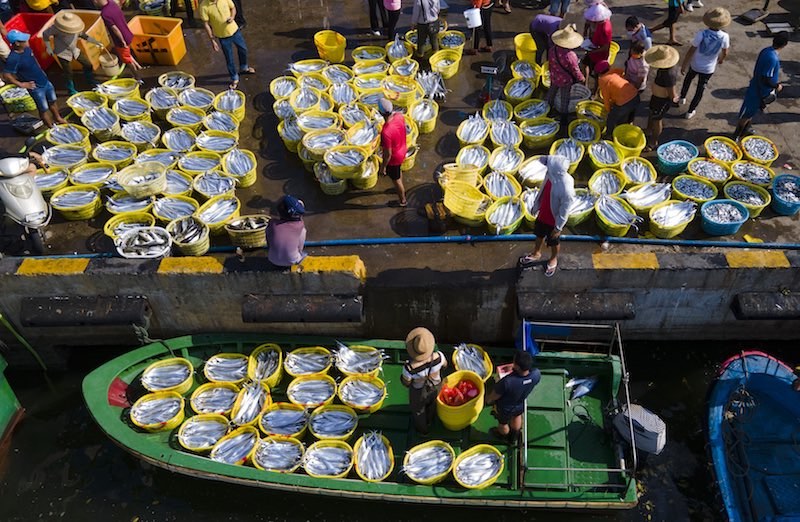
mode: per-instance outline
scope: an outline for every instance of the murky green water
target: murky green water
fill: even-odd
[[[79,521],[181,521],[204,522],[231,520],[320,522],[345,520],[354,522],[383,520],[414,521],[436,517],[437,522],[485,520],[500,522],[521,520],[518,512],[471,509],[400,506],[279,493],[189,478],[154,468],[132,457],[111,443],[93,422],[83,404],[80,391],[82,377],[102,361],[98,357],[74,357],[70,372],[53,377],[50,388],[37,373],[9,372],[9,378],[28,414],[14,435],[7,466],[0,480],[0,519],[7,521],[52,520]],[[609,515],[525,512],[523,519],[539,521],[582,521],[586,520],[647,521],[720,520],[706,455],[703,423],[707,388],[720,362],[740,349],[755,347],[751,344],[629,343],[626,351],[632,378],[632,397],[662,416],[669,426],[669,442],[661,456],[650,457],[640,473],[643,495],[637,509]],[[756,345],[779,356],[792,354],[789,348]]]

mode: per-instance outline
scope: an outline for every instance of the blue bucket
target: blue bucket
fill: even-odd
[[[739,202],[731,199],[723,199],[708,201],[701,206],[702,228],[706,233],[712,236],[718,236],[733,235],[737,233],[743,223],[745,223],[749,217],[749,212],[747,208]],[[739,210],[744,215],[743,219],[737,222],[727,223],[719,223],[709,220],[706,215],[707,209],[711,206],[724,203],[731,204]]]
[[[774,191],[774,188],[782,179],[791,178],[798,184],[800,184],[800,176],[793,174],[782,174],[777,176],[773,180],[773,188],[772,201],[771,205],[773,210],[778,214],[786,216],[792,216],[796,214],[800,211],[800,203],[796,202],[790,202],[783,199]]]
[[[699,151],[696,146],[689,142],[682,140],[674,140],[660,145],[657,150],[657,168],[660,173],[667,175],[676,175],[686,171],[690,161],[699,156]],[[684,146],[693,152],[693,156],[685,162],[675,163],[665,160],[662,156],[663,149],[672,144],[678,144]]]

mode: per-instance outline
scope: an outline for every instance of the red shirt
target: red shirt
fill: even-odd
[[[608,47],[612,41],[612,25],[610,19],[598,23],[591,37],[591,41],[596,47]],[[596,64],[609,58],[609,49],[607,48],[605,50],[589,52],[589,58],[591,63]]]
[[[542,188],[542,192],[540,202],[540,206],[537,220],[549,226],[555,226],[555,219],[551,207],[551,200],[550,196],[551,192],[551,182],[547,179]]]
[[[381,134],[381,141],[383,149],[391,149],[391,156],[387,162],[387,166],[397,166],[402,164],[407,153],[406,131],[404,118],[402,114],[398,113],[393,113],[383,127]]]

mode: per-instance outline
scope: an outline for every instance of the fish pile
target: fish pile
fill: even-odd
[[[447,49],[450,48],[456,48],[465,44],[465,38],[460,34],[452,32],[448,32],[443,35],[440,41],[440,47]]]
[[[671,186],[667,183],[646,183],[627,190],[622,196],[635,208],[648,208],[665,201],[669,200],[671,195]]]
[[[714,162],[702,159],[698,159],[691,164],[691,173],[697,176],[713,181],[724,181],[728,178],[729,174],[723,166]]]
[[[247,174],[256,167],[255,163],[250,155],[237,148],[233,148],[223,159],[225,170],[232,175],[241,177]]]
[[[762,138],[756,136],[752,136],[745,140],[742,140],[742,146],[750,157],[762,161],[772,161],[776,159],[778,154],[774,146],[768,141]]]
[[[729,203],[715,203],[705,206],[702,210],[703,216],[710,221],[720,224],[738,223],[743,221],[748,217],[737,207]]]
[[[144,211],[151,205],[152,201],[151,197],[141,198],[137,198],[123,193],[118,196],[112,196],[107,198],[106,207],[111,214],[116,214],[130,212]]]
[[[470,115],[464,124],[461,125],[458,130],[458,138],[465,143],[479,143],[484,140],[489,128],[489,124],[478,112],[473,115]]]
[[[224,222],[230,218],[238,208],[238,199],[231,197],[229,198],[224,198],[216,201],[202,210],[197,217],[206,224],[215,224]]]
[[[497,146],[504,145],[510,147],[515,147],[521,142],[521,133],[517,125],[507,120],[495,120],[491,127],[491,139]]]
[[[237,434],[231,437],[218,442],[211,451],[210,456],[212,460],[229,464],[240,464],[245,462],[247,457],[255,446],[259,439],[257,433],[248,430]]]
[[[308,413],[304,410],[299,410],[279,408],[264,413],[261,420],[261,425],[266,432],[272,434],[288,436],[298,433],[305,428],[308,420]]]
[[[371,431],[363,436],[355,457],[357,469],[367,480],[381,480],[389,474],[392,468],[392,462],[389,454],[390,450],[381,434],[375,431]]]
[[[296,113],[288,99],[279,99],[273,106],[274,113],[281,121],[291,117],[296,117]],[[226,132],[233,132],[236,128],[235,126],[231,129],[220,128],[220,125],[211,121],[211,117],[216,114],[227,114],[233,122],[233,118],[229,113],[215,112],[206,117],[206,127],[213,130],[222,130]]]
[[[286,140],[296,142],[301,140],[304,134],[300,128],[297,123],[297,118],[291,117],[283,121],[281,133],[282,137]]]
[[[169,253],[171,243],[171,239],[167,231],[160,227],[141,227],[143,228],[132,229],[119,238],[117,248],[118,252],[124,257],[129,258],[155,258],[163,256]]]
[[[152,107],[159,109],[169,109],[174,107],[178,107],[180,103],[176,96],[166,89],[161,87],[157,87],[150,90],[148,94],[149,101]]]
[[[80,143],[84,138],[80,131],[74,125],[68,124],[66,125],[57,125],[52,128],[49,133],[49,139],[56,144],[73,144]]]
[[[576,193],[569,210],[569,215],[574,215],[582,213],[592,209],[597,201],[597,196],[596,196],[588,191],[576,191]]]
[[[417,82],[422,88],[425,97],[432,99],[444,100],[446,97],[447,90],[444,84],[444,81],[440,73],[435,71],[422,71],[417,74]]]
[[[385,53],[381,49],[377,49],[373,50],[368,48],[361,48],[354,51],[353,55],[353,59],[358,61],[362,61],[382,59]]]
[[[170,230],[173,240],[180,245],[186,245],[198,243],[206,238],[208,234],[208,228],[196,219],[191,217],[191,213],[179,217],[175,219],[175,223],[170,228]]]
[[[134,92],[134,91],[138,86],[138,84],[134,82],[126,86],[110,83],[109,82],[98,85],[97,90],[102,94],[112,97],[121,97],[126,96]]]
[[[297,404],[308,407],[314,407],[324,403],[330,399],[335,394],[335,385],[327,380],[321,379],[308,379],[310,380],[295,381],[288,386],[287,394],[291,401]]]
[[[73,172],[72,177],[73,183],[78,184],[95,184],[105,182],[114,172],[114,168],[109,166],[97,165],[99,166],[85,168]]]
[[[507,96],[511,98],[520,99],[525,99],[531,97],[533,93],[534,87],[533,83],[528,78],[519,78],[521,79],[512,80],[510,84],[507,88]]]
[[[685,145],[678,143],[668,143],[658,149],[658,154],[661,159],[669,163],[677,164],[682,163],[686,163],[695,157],[695,153]]]
[[[93,153],[96,158],[101,161],[122,162],[132,157],[135,153],[135,148],[131,147],[102,143],[97,145]]]
[[[484,180],[484,185],[489,195],[496,199],[507,196],[514,196],[515,192],[514,187],[506,175],[496,172],[491,172]]]
[[[602,141],[591,144],[589,148],[590,153],[598,163],[605,165],[613,165],[618,164],[620,160],[619,155],[613,144],[606,141]]]
[[[532,184],[540,184],[545,178],[547,171],[547,166],[540,161],[542,157],[535,159],[527,162],[521,166],[518,174],[522,181]]]
[[[209,130],[215,130],[233,133],[238,129],[238,123],[229,113],[215,111],[207,115],[205,119],[205,124]],[[288,116],[294,116],[294,110],[289,106],[288,106],[290,113]]]
[[[218,156],[209,156],[203,153],[199,154],[191,153],[181,157],[178,161],[178,168],[187,172],[204,172],[215,169],[220,166],[220,160]]]
[[[149,111],[149,106],[145,103],[138,100],[127,98],[120,98],[115,104],[115,110],[120,114],[129,117],[136,117],[144,114]]]
[[[329,409],[321,409],[320,409],[310,416],[309,425],[314,434],[319,438],[336,438],[343,437],[354,430],[357,424],[357,417],[349,412]]]
[[[300,352],[294,351],[287,354],[284,364],[286,370],[292,375],[298,376],[303,375],[311,375],[326,371],[331,362],[331,357],[329,353],[307,352]]]
[[[198,450],[212,448],[228,431],[228,425],[214,420],[191,418],[181,426],[178,437],[181,443],[186,447]]]
[[[322,446],[314,445],[307,450],[303,459],[303,468],[309,473],[318,476],[337,476],[346,472],[352,466],[353,455],[351,450],[333,446]]]
[[[163,81],[165,87],[177,90],[181,90],[191,86],[193,83],[193,79],[187,75],[182,73],[177,72],[175,73],[167,73],[166,77]]]
[[[503,463],[502,458],[493,452],[487,452],[485,453],[477,453],[462,459],[454,469],[454,476],[463,484],[470,486],[476,487],[492,479],[500,472]]]
[[[533,211],[535,200],[539,192],[539,188],[527,188],[522,192],[521,197],[523,204],[531,216],[535,217],[534,211]]]
[[[50,169],[49,173],[44,173],[36,174],[34,179],[37,186],[40,190],[47,190],[57,186],[65,181],[68,176],[68,171],[61,169]]]
[[[473,345],[469,345],[465,343],[461,343],[456,348],[454,356],[456,365],[459,370],[467,370],[472,371],[478,375],[482,379],[488,377],[488,371],[485,364],[484,353],[481,349]]]
[[[379,135],[378,123],[374,121],[369,121],[362,125],[361,125],[354,131],[350,133],[348,140],[352,145],[361,146],[365,146],[371,144]]]
[[[506,173],[510,173],[518,169],[520,164],[524,158],[524,155],[518,149],[507,146],[502,146],[494,152],[490,158],[490,168],[496,171]]]
[[[303,455],[302,446],[290,441],[285,441],[270,439],[260,441],[253,456],[253,460],[261,467],[266,470],[286,472],[294,469],[300,465]]]
[[[207,197],[211,197],[229,193],[235,190],[236,184],[236,180],[217,171],[208,171],[195,178],[193,185],[196,190]]]
[[[269,378],[272,375],[278,370],[279,364],[279,352],[275,350],[262,350],[256,355],[255,360],[256,364],[255,366],[254,379],[258,381]]]
[[[522,217],[522,208],[518,199],[512,199],[497,206],[491,215],[487,216],[487,222],[490,224],[495,226],[497,234],[499,235],[502,229],[510,226]]]
[[[337,341],[337,349],[334,353],[337,368],[344,373],[349,374],[365,374],[373,372],[381,368],[384,356],[383,352],[377,349],[361,350],[355,350]]]
[[[232,137],[216,136],[203,132],[196,139],[196,144],[203,149],[219,152],[224,152],[229,150],[237,144],[236,138]],[[303,116],[301,115],[298,119],[298,124],[300,123],[299,120]]]
[[[407,77],[413,77],[419,69],[419,64],[413,60],[407,57],[396,61],[392,66],[395,74],[400,76]]]
[[[119,123],[119,118],[112,110],[105,107],[99,107],[90,110],[85,113],[82,119],[84,123],[90,130],[95,131],[109,130]]]
[[[512,69],[518,77],[523,78],[532,79],[536,77],[536,73],[530,63],[524,60],[520,60],[512,63]]]
[[[772,181],[772,177],[769,170],[766,168],[757,164],[749,162],[740,162],[733,165],[732,169],[739,178],[751,183],[761,185],[769,185]]]
[[[96,201],[99,196],[99,192],[92,190],[74,190],[51,197],[50,204],[56,208],[72,209],[86,206]]]
[[[302,114],[297,117],[297,122],[300,127],[311,130],[320,130],[330,128],[337,124],[337,119],[333,116],[323,115],[309,111]],[[198,137],[198,144],[200,144],[200,137]]]
[[[185,217],[191,216],[197,208],[187,201],[175,198],[159,198],[153,205],[153,213],[172,221]],[[183,243],[186,241],[179,241],[179,243]]]
[[[357,95],[352,86],[348,83],[335,83],[331,88],[330,92],[331,96],[336,103],[341,105],[350,103],[356,101]]]
[[[646,183],[650,182],[652,180],[651,171],[648,165],[638,159],[633,159],[626,162],[622,167],[625,174],[629,180],[635,184]]]
[[[342,384],[339,390],[339,395],[344,403],[360,408],[368,408],[376,404],[384,398],[385,389],[372,382],[357,379],[353,379]]]
[[[671,203],[654,210],[650,215],[651,220],[664,227],[675,227],[691,221],[695,218],[697,206],[693,201],[681,201],[683,202]]]
[[[199,392],[191,398],[191,404],[193,409],[199,413],[204,414],[217,413],[222,414],[231,410],[238,395],[238,391],[224,387],[212,387]]]
[[[737,159],[736,151],[729,145],[723,141],[718,139],[711,139],[706,145],[707,152],[709,153],[709,156],[720,161],[727,162],[731,162]]]
[[[604,170],[595,175],[589,184],[589,189],[593,192],[600,195],[610,195],[619,193],[622,188],[623,182],[612,171]]]
[[[369,115],[360,107],[354,104],[348,104],[340,109],[340,114],[343,120],[347,125],[352,126],[361,121],[366,121],[369,119]]]
[[[357,63],[354,67],[354,70],[358,70],[359,75],[362,75],[378,73],[382,73],[386,72],[390,65],[384,61],[380,61],[378,62],[366,65]]]
[[[555,133],[559,130],[559,124],[555,122],[545,122],[532,125],[524,125],[520,130],[526,135],[532,137],[536,137],[549,136]]]
[[[570,137],[578,141],[585,142],[593,142],[597,137],[597,128],[588,122],[579,122],[571,131]]]
[[[207,360],[204,368],[204,372],[207,378],[213,382],[230,382],[235,383],[244,379],[246,375],[248,361],[246,357],[224,357],[216,355]]]
[[[186,152],[192,149],[195,145],[195,136],[185,129],[181,128],[174,128],[165,132],[162,139],[166,146],[173,151],[182,152]]]
[[[409,56],[408,50],[400,38],[400,34],[396,34],[393,43],[388,47],[387,51],[387,55],[391,58],[398,59]]]
[[[177,398],[169,397],[142,401],[132,407],[130,413],[132,419],[143,425],[148,425],[164,423],[175,417],[180,412],[181,406],[181,400]]]
[[[213,96],[207,92],[193,88],[188,88],[179,93],[179,100],[181,104],[189,106],[203,109],[209,106],[213,103]],[[293,82],[291,89],[285,96],[288,96],[295,88]]]
[[[71,104],[75,107],[85,111],[100,107],[103,103],[97,99],[93,98],[85,93],[80,93],[70,98]],[[5,99],[11,99],[21,97],[19,96],[14,96],[13,92],[15,88],[9,90],[3,91],[2,96]],[[27,94],[27,90],[23,89],[24,94]],[[12,95],[9,97],[9,92]]]
[[[430,100],[423,99],[413,107],[411,114],[412,119],[418,122],[425,122],[434,119],[436,116],[436,111],[433,102]]]
[[[325,62],[320,62],[316,60],[304,60],[297,62],[289,64],[289,70],[295,72],[299,74],[304,74],[322,71],[326,66]]]
[[[323,79],[310,75],[305,75],[300,78],[298,82],[300,87],[310,87],[321,91],[325,91],[329,86]]]
[[[782,177],[776,180],[773,186],[773,192],[776,197],[783,201],[791,203],[800,203],[800,180],[796,177],[785,176],[787,177]]]
[[[132,143],[147,143],[154,144],[158,139],[160,132],[159,128],[155,125],[136,121],[124,124],[122,128],[121,134],[123,138]]]
[[[526,104],[524,108],[516,110],[518,117],[526,119],[532,119],[540,117],[546,115],[549,111],[550,108],[548,103],[545,101],[541,101],[539,102]]]
[[[690,177],[680,177],[675,179],[673,183],[674,189],[690,198],[698,200],[706,200],[713,199],[715,195],[713,187]]]
[[[248,424],[254,421],[262,412],[265,406],[268,405],[269,394],[262,385],[257,382],[252,382],[245,385],[240,392],[231,414],[231,421],[235,424],[240,426]]]
[[[147,162],[156,162],[168,167],[172,166],[179,159],[180,155],[174,151],[158,150],[152,149],[154,150],[145,151],[139,154],[135,159],[135,163],[139,164]],[[130,148],[125,148],[126,151],[130,152]]]
[[[630,212],[615,198],[605,195],[599,197],[596,206],[597,212],[605,218],[609,223],[617,225],[633,225],[644,220],[642,218]]]
[[[167,365],[151,367],[145,370],[141,378],[141,382],[146,389],[150,391],[161,391],[176,387],[185,381],[190,375],[190,368],[184,364],[178,363],[172,363]]]
[[[574,139],[564,139],[558,146],[555,151],[555,155],[559,155],[565,157],[570,163],[574,163],[581,158],[582,148]]]
[[[347,68],[343,66],[332,65],[325,68],[322,72],[324,77],[334,84],[340,84],[348,82],[353,78],[353,73]]]
[[[170,111],[170,120],[173,124],[182,125],[194,125],[200,123],[202,120],[203,116],[189,110],[181,108],[175,108]]]
[[[392,80],[391,76],[382,80],[381,84],[384,89],[398,93],[407,93],[412,91],[416,89],[416,84],[412,82],[406,83],[399,82]]]
[[[740,184],[731,184],[726,187],[728,196],[733,199],[742,203],[752,206],[761,206],[766,204],[765,198],[757,191],[747,186]]]
[[[403,470],[406,475],[414,480],[423,481],[445,474],[449,471],[453,463],[453,457],[450,451],[445,447],[437,445],[421,448],[412,448],[407,454],[407,458]]]
[[[508,107],[505,102],[496,100],[488,102],[484,107],[485,118],[489,120],[494,120],[501,119],[510,120],[512,115],[510,113]]]
[[[489,158],[487,151],[482,146],[469,146],[462,149],[459,154],[461,165],[472,165],[481,168],[485,167]]]
[[[317,91],[304,87],[300,87],[293,95],[295,108],[303,110],[308,109],[319,103],[320,97]]]
[[[361,165],[365,159],[364,153],[355,149],[349,149],[345,150],[339,150],[329,151],[325,156],[325,162],[330,166],[337,166],[342,167],[347,166],[351,167]]]

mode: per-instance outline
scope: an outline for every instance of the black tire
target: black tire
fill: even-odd
[[[45,250],[44,240],[41,231],[37,229],[33,229],[28,232],[28,236],[31,244],[31,251],[36,255],[42,255]]]

